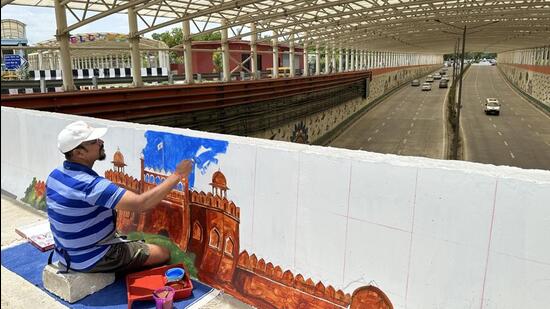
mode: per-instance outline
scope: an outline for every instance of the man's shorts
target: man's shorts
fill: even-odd
[[[133,241],[131,242],[113,244],[104,257],[97,262],[95,266],[87,272],[97,273],[100,272],[128,272],[138,270],[144,267],[144,265],[150,255],[148,245],[141,241]]]

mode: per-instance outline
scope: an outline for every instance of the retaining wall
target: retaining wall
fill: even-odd
[[[518,88],[544,105],[546,110],[550,111],[550,66],[541,66],[518,64],[504,64],[499,63],[498,65],[501,70],[508,79],[510,81]]]
[[[367,107],[375,101],[392,90],[414,78],[428,74],[437,69],[441,65],[435,65],[431,66],[422,66],[400,67],[373,69],[373,77],[368,86],[369,92],[368,98],[357,97],[325,110],[310,114],[303,118],[291,121],[283,125],[277,126],[253,134],[250,136],[269,139],[295,142],[311,144],[317,144],[341,124],[358,112]]]
[[[107,160],[95,163],[94,169],[101,175],[112,166],[113,154],[118,150],[124,155],[125,173],[139,178],[143,155],[146,168],[154,168],[161,173],[169,173],[180,159],[194,157],[198,163],[190,178],[190,187],[200,191],[210,192],[213,172],[221,170],[227,179],[228,197],[240,210],[240,249],[250,252],[305,278],[313,278],[348,293],[361,286],[372,284],[384,291],[396,308],[420,309],[433,308],[544,308],[550,301],[550,245],[547,238],[550,233],[550,171],[524,169],[456,161],[448,161],[346,150],[156,126],[112,121],[67,115],[1,107],[1,187],[21,199],[33,191],[33,199],[44,193],[36,184],[46,179],[50,171],[64,160],[56,147],[56,136],[63,127],[74,120],[83,119],[95,126],[106,126],[110,129],[104,139]]]

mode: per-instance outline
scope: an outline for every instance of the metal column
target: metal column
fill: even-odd
[[[131,60],[132,62],[131,69],[133,76],[133,83],[134,87],[142,87],[143,83],[141,75],[141,57],[139,47],[139,37],[134,34],[138,32],[137,19],[137,15],[133,7],[129,7],[127,11],[128,11],[129,28],[129,39],[131,50]]]
[[[192,56],[192,45],[190,33],[190,24],[189,20],[184,20],[182,25],[183,39],[183,44],[184,54],[183,52],[185,71],[185,82],[188,84],[192,84],[194,81],[193,77]]]
[[[256,26],[255,22],[250,24],[251,34],[251,39],[250,43],[251,51],[251,57],[250,64],[251,69],[252,79],[256,79],[258,78],[257,69],[257,39]]]
[[[229,29],[225,28],[221,30],[221,37],[222,59],[223,81],[228,82],[231,80],[230,71],[230,59],[228,37],[228,30]],[[222,27],[228,26],[227,25],[227,21],[223,19],[221,23]]]
[[[54,0],[55,11],[57,28],[56,34],[56,38],[60,48],[61,63],[61,67],[63,79],[63,89],[66,91],[73,91],[76,89],[74,83],[72,72],[70,51],[69,48],[69,34],[67,30],[67,26],[66,13],[64,7],[61,3],[61,0]]]

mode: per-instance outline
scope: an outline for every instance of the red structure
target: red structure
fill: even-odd
[[[208,73],[217,73],[213,60],[213,55],[218,49],[221,53],[221,45],[220,41],[192,41],[192,58],[193,74],[199,73],[203,74]],[[230,70],[232,71],[243,63],[236,71],[236,72],[245,71],[250,71],[250,60],[246,61],[250,56],[251,47],[249,41],[235,40],[229,40],[230,60]],[[258,71],[265,71],[273,66],[273,62],[272,45],[264,43],[257,43],[257,67]],[[279,67],[289,67],[289,46],[281,43],[278,45],[279,57]],[[295,63],[296,69],[303,69],[303,59],[302,55],[303,49],[295,47]],[[171,70],[176,70],[178,74],[184,74],[184,64],[171,64]],[[183,56],[183,48],[181,45],[174,48],[182,51],[178,52],[178,56]]]
[[[212,192],[207,193],[189,190],[187,182],[180,182],[163,201],[152,210],[144,213],[122,210],[118,211],[117,228],[123,232],[138,231],[168,236],[181,250],[193,252],[196,256],[195,262],[200,280],[226,292],[243,301],[259,308],[346,308],[351,304],[352,308],[377,309],[392,309],[393,307],[386,295],[379,289],[370,286],[357,288],[353,296],[319,282],[315,283],[311,278],[305,279],[301,274],[295,275],[291,272],[248,253],[244,251],[240,252],[239,242],[240,208],[227,199],[228,182],[220,170],[212,175]],[[124,156],[117,150],[112,161],[114,168],[105,172],[105,177],[120,186],[137,193],[145,192],[162,182],[168,175],[162,171],[149,170],[145,167],[143,157],[141,161],[141,179],[138,180],[124,173]]]

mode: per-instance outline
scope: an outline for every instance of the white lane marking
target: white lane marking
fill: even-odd
[[[411,123],[410,127],[414,127],[414,123]]]
[[[530,128],[532,128],[532,126],[530,124],[526,125]]]
[[[525,120],[522,116],[521,120],[524,121]]]
[[[502,136],[502,134],[499,130],[497,133],[501,136]]]
[[[388,120],[392,117],[386,117],[386,120]]]
[[[496,128],[496,124],[493,124],[493,127]]]
[[[507,147],[508,145],[508,144],[505,140],[504,143]]]
[[[540,136],[539,132],[535,132],[537,136]]]
[[[379,131],[379,129],[377,129],[376,128],[375,133],[378,133]]]
[[[411,131],[412,130],[408,130],[407,134],[410,135]]]
[[[373,137],[369,137],[367,141],[370,141],[372,138]]]
[[[385,126],[385,122],[384,123],[383,121],[382,126]]]
[[[416,115],[420,114],[419,113],[418,110],[415,114]]]
[[[405,145],[407,143],[407,139],[404,139],[403,142]]]
[[[489,118],[488,117],[489,121],[493,121],[491,120],[493,119]]]
[[[510,151],[510,155],[514,160],[515,158],[515,157],[513,153],[511,152]]]

